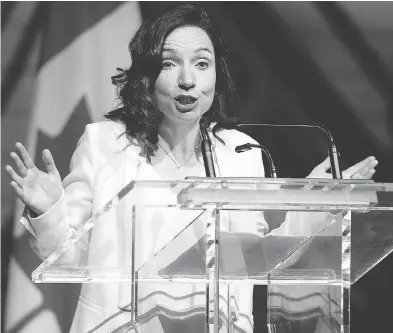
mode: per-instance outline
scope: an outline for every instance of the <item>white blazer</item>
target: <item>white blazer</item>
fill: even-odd
[[[71,161],[69,174],[63,181],[64,193],[57,203],[47,212],[36,218],[22,217],[21,221],[34,237],[33,249],[43,260],[60,245],[90,217],[104,206],[123,187],[132,179],[159,179],[157,174],[141,153],[141,147],[123,135],[125,129],[123,125],[110,121],[104,121],[87,125],[84,134],[80,139]],[[70,333],[103,332],[111,332],[130,319],[127,313],[119,313],[118,306],[120,302],[117,283],[96,284],[83,284]],[[115,265],[119,263],[121,251],[112,250],[121,239],[124,225],[114,221],[124,221],[124,214],[130,214],[131,202],[123,201],[122,218],[117,217],[115,211],[105,215],[104,220],[92,232],[89,238],[78,242],[74,249],[67,254],[76,261],[87,260],[90,265]],[[235,146],[249,142],[256,143],[252,138],[236,130],[222,130],[218,135],[224,140],[225,146],[210,133],[213,145],[217,176],[228,177],[264,177],[264,170],[260,150],[252,150],[239,154],[235,152]],[[157,248],[179,232],[181,227],[171,221],[163,221],[159,230],[148,221],[142,237],[147,254],[145,259],[152,255]],[[252,302],[252,285],[245,285],[233,290],[240,316],[236,323],[240,331],[253,333]],[[241,224],[237,224],[235,231],[264,235],[268,228],[267,224],[259,216],[254,219],[246,219]],[[157,305],[172,306],[175,310],[182,311],[182,305],[179,301],[166,304],[168,299],[163,300],[158,297],[145,304],[145,311]],[[155,286],[177,298],[196,290],[181,287]],[[156,333],[163,332],[160,321],[154,317],[148,324],[146,331]],[[191,300],[192,305],[204,302],[202,295]],[[81,258],[80,253],[88,253],[88,258]]]

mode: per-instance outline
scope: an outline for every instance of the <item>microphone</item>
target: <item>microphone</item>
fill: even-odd
[[[213,156],[211,148],[211,141],[207,131],[207,129],[204,125],[200,127],[201,141],[201,147],[204,164],[205,169],[206,177],[216,177],[215,169],[214,167]]]
[[[271,178],[277,178],[276,168],[272,157],[268,149],[264,146],[255,144],[248,143],[246,144],[240,145],[234,148],[237,153],[239,153],[250,150],[253,148],[258,148],[262,151],[261,152],[263,156],[263,152],[267,157],[270,169],[270,174]]]
[[[326,136],[327,136],[328,140],[328,149],[331,167],[332,174],[334,179],[342,179],[341,170],[340,170],[338,153],[336,145],[332,135],[330,131],[325,127],[321,125],[307,124],[273,124],[263,123],[252,121],[247,121],[235,120],[232,126],[236,129],[243,126],[250,126],[273,127],[292,127],[305,128],[315,128],[323,131]]]

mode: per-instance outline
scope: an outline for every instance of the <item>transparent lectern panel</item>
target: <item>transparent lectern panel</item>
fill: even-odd
[[[324,267],[334,267],[335,262],[321,261],[321,255],[327,253],[333,254],[340,251],[341,241],[341,225],[338,225],[341,214],[331,214],[327,212],[286,212],[286,220],[281,226],[269,232],[269,223],[265,221],[264,212],[256,209],[247,209],[230,210],[220,209],[216,216],[218,224],[216,261],[219,267],[219,278],[221,282],[246,282],[256,284],[268,284],[268,273],[285,260],[299,260],[300,256],[293,254],[306,243],[308,239],[325,228],[325,235],[314,239],[315,243],[309,253],[313,252],[317,256],[302,260],[312,260],[319,263]],[[183,230],[145,263],[138,272],[138,278],[147,281],[162,278],[169,281],[190,282],[199,280],[203,282],[208,280],[208,274],[206,260],[209,250],[208,232],[206,223],[209,216],[209,210],[204,211],[192,210],[194,219]],[[290,231],[296,223],[299,227],[296,233]],[[270,211],[269,219],[275,214]]]
[[[171,207],[175,216],[187,216],[188,223],[184,223],[185,228],[153,256],[144,263],[137,271],[137,289],[146,288],[150,290],[154,285],[157,289],[151,293],[152,299],[157,296],[161,300],[167,302],[172,309],[177,309],[176,313],[190,311],[202,318],[205,312],[205,319],[211,329],[216,321],[222,333],[250,331],[252,324],[252,297],[253,287],[251,282],[247,280],[246,262],[238,248],[244,245],[247,249],[251,234],[238,232],[231,233],[231,227],[227,212],[223,212],[211,207],[206,207],[202,212],[198,210],[184,211],[184,207]],[[141,297],[138,290],[137,301],[139,308],[147,297]],[[256,211],[244,212],[243,217],[256,217]],[[211,226],[218,227],[217,233],[209,234]],[[169,303],[172,296],[178,301],[174,304]],[[252,225],[252,220],[243,219],[248,225]],[[215,242],[214,235],[218,236],[220,242]],[[219,272],[219,276],[215,277],[216,268]],[[136,220],[138,220],[138,210],[136,210]],[[219,245],[215,253],[214,245]],[[213,291],[212,295],[207,294]]]
[[[377,265],[380,261],[393,252],[393,210],[372,210],[368,212],[352,212],[351,235],[351,278],[352,284],[358,280]]]
[[[330,332],[340,326],[347,327],[347,309],[352,269],[352,282],[362,276],[393,250],[392,243],[393,185],[347,180],[309,179],[218,178],[197,178],[181,181],[133,181],[119,185],[116,193],[108,192],[105,200],[93,203],[93,216],[77,229],[71,228],[73,215],[65,209],[62,227],[70,231],[67,239],[53,240],[55,245],[44,250],[52,253],[33,273],[34,282],[105,282],[113,286],[114,312],[121,310],[126,330],[133,329],[134,324],[144,326],[146,331],[154,331],[157,323],[169,327],[178,327],[180,316],[188,325],[206,331],[213,326],[226,332],[233,327],[241,332],[250,322],[246,305],[239,305],[239,300],[252,300],[252,284],[268,284],[271,289],[269,296],[271,308],[278,310],[270,318],[277,323],[272,332],[287,332],[298,324],[300,331],[318,333]],[[306,300],[310,291],[320,305],[308,307]],[[310,322],[294,322],[301,316],[315,319]]]
[[[137,237],[148,240],[143,243],[144,255],[151,252],[164,241],[168,241],[167,237],[169,230],[178,232],[182,231],[173,227],[179,224],[171,220],[171,227],[162,228],[164,222],[160,220],[160,215],[152,213],[159,211],[158,207],[169,207],[177,204],[178,193],[185,188],[192,186],[192,182],[150,181],[133,181],[116,186],[118,191],[110,191],[98,201],[94,202],[92,208],[92,216],[86,218],[86,222],[76,221],[77,217],[72,208],[68,209],[67,204],[58,205],[65,219],[58,224],[62,237],[52,242],[57,245],[44,251],[52,254],[32,273],[34,282],[102,282],[131,281],[129,266],[131,256],[129,242],[134,237],[132,221],[135,207],[153,207],[144,209],[151,219],[148,227],[144,226],[143,233]],[[149,250],[146,249],[147,244],[153,244]],[[72,228],[76,224],[80,225],[79,229]]]
[[[183,204],[190,202],[195,206],[202,207],[207,204],[218,203],[221,209],[246,210],[253,209],[264,211],[264,215],[269,224],[270,230],[269,236],[275,236],[264,242],[274,242],[278,244],[279,251],[285,252],[285,242],[281,242],[278,237],[283,235],[292,237],[284,240],[298,244],[312,236],[320,219],[317,215],[323,216],[325,212],[334,215],[348,211],[352,211],[352,220],[349,230],[350,234],[345,241],[349,243],[352,249],[351,282],[355,282],[393,251],[392,243],[393,213],[393,183],[376,183],[371,180],[294,179],[229,178],[221,178],[214,181],[221,181],[221,185],[209,189],[196,187],[183,189],[179,194],[179,202]],[[319,253],[322,249],[334,251],[338,251],[341,237],[330,235],[326,237],[326,229],[325,233],[314,239],[309,252],[314,254],[313,261],[322,263]],[[289,218],[293,221],[288,224],[288,214],[296,215],[301,213],[303,217],[307,214],[314,214],[315,218]],[[313,223],[301,223],[295,221],[316,221]],[[293,238],[305,236],[301,240]],[[292,261],[297,256],[293,254]]]
[[[136,297],[135,302],[130,298],[124,307],[118,307],[123,311],[130,314],[129,323],[124,326],[129,327],[135,325],[142,332],[180,332],[203,333],[216,332],[213,328],[216,324],[220,333],[244,332],[250,325],[250,318],[240,317],[236,302],[231,297],[230,291],[234,288],[232,285],[221,283],[219,285],[219,298],[215,298],[207,302],[206,283],[196,282],[174,282],[170,283],[148,282],[139,280],[135,288],[135,293]],[[133,294],[131,294],[124,284],[122,289],[125,293],[126,298]]]
[[[207,332],[216,324],[220,332],[225,333],[233,332],[230,327],[237,325],[230,314],[234,311],[230,295],[231,286],[224,283],[215,284],[210,274],[214,268],[206,261],[209,243],[206,236],[207,224],[216,222],[217,215],[215,210],[187,209],[181,206],[164,207],[138,206],[134,208],[133,218],[136,231],[135,246],[136,262],[135,293],[126,293],[126,295],[136,295],[134,301],[136,306],[138,322],[143,322],[158,310],[160,319],[168,328],[168,332]],[[157,225],[157,235],[159,239],[152,240],[151,244],[146,244],[146,237],[142,237],[147,221],[160,221]],[[137,252],[150,247],[153,252],[145,253],[142,258]],[[208,293],[213,291],[213,296],[209,301]],[[150,216],[154,216],[153,220]]]
[[[162,211],[167,221],[174,222],[172,226],[168,225],[163,228],[157,228],[158,233],[154,237],[160,237],[160,240],[153,240],[155,251],[145,254],[141,259],[137,254],[137,267],[138,279],[142,281],[161,281],[194,282],[201,279],[204,281],[206,277],[206,267],[205,263],[206,247],[204,240],[206,226],[207,214],[205,210],[198,209],[194,210],[186,210],[179,206],[169,207]],[[135,207],[134,219],[137,231],[141,235],[145,226],[144,220],[151,214],[152,207]],[[136,237],[135,247],[143,249],[149,246],[142,236]]]
[[[230,229],[220,232],[220,263],[221,273],[220,278],[226,280],[246,280],[255,284],[268,284],[268,274],[278,265],[289,258],[299,260],[295,253],[297,249],[303,246],[311,236],[327,225],[332,225],[335,215],[324,212],[298,212],[292,211],[283,213],[282,211],[240,210],[220,210],[221,223],[228,219],[230,224]],[[271,220],[283,219],[280,225],[271,224]],[[299,225],[299,228],[295,228],[291,225]]]
[[[334,271],[322,269],[306,270],[277,269],[269,275],[268,298],[268,324],[269,332],[282,333],[334,333],[349,332],[348,330],[344,330],[342,318],[341,303],[342,287],[338,284]]]
[[[350,211],[341,213],[331,214],[332,218],[330,222],[322,227],[291,255],[280,263],[269,275],[268,294],[268,324],[271,331],[285,333],[299,332],[306,333],[319,333],[328,332],[332,333],[349,332],[349,298],[350,276],[350,237],[351,215]],[[305,218],[310,214],[306,213]]]
[[[291,234],[291,228],[284,224],[276,229],[269,232],[269,227],[264,219],[264,212],[255,209],[239,210],[230,210],[220,209],[215,216],[218,229],[217,236],[218,240],[215,264],[218,268],[218,279],[220,288],[218,306],[226,307],[228,300],[233,300],[237,312],[247,315],[247,308],[243,302],[248,299],[252,304],[252,284],[272,284],[272,277],[283,263],[288,261],[294,266],[315,268],[315,263],[329,274],[322,277],[324,284],[319,284],[318,288],[322,287],[323,291],[318,291],[314,281],[312,287],[314,292],[325,292],[324,289],[338,293],[336,286],[329,285],[333,280],[332,276],[337,280],[341,272],[341,264],[332,259],[341,254],[341,222],[342,214],[333,214],[326,212],[288,212],[285,219],[287,223],[296,223],[303,226],[297,234]],[[202,294],[208,283],[214,282],[209,271],[209,230],[208,221],[214,209],[206,207],[205,211],[198,215],[185,229],[144,264],[138,272],[138,281],[158,281],[159,277],[167,281],[157,287],[161,288],[170,283],[179,290],[193,287]],[[299,281],[299,276],[291,275],[292,289],[295,281],[305,288],[305,281]],[[232,289],[227,295],[222,293],[225,285],[231,285]],[[237,320],[230,315],[222,318],[230,318],[232,325],[237,325]],[[304,247],[308,250],[308,257],[302,255],[306,251],[298,251]],[[274,218],[274,212],[269,212],[269,219]],[[309,255],[313,252],[317,254],[315,258]],[[320,234],[321,240],[315,237]],[[315,240],[313,247],[309,245]],[[307,231],[302,235],[301,230]],[[289,288],[287,283],[284,288]],[[275,283],[276,289],[279,284]],[[281,287],[279,291],[284,292]]]
[[[292,222],[286,232],[286,241],[291,242],[286,250],[275,230],[282,230],[282,216],[287,216],[287,212],[329,212],[333,213],[348,210],[360,215],[369,216],[378,212],[388,212],[393,210],[393,185],[359,181],[319,179],[275,179],[253,178],[196,178],[182,181],[132,181],[118,186],[119,193],[108,194],[106,202],[96,202],[93,208],[93,217],[86,221],[81,228],[71,233],[69,238],[52,249],[45,250],[54,252],[33,272],[33,280],[37,282],[94,282],[131,280],[129,271],[121,266],[127,262],[120,250],[123,233],[130,233],[129,224],[132,214],[132,207],[138,205],[178,205],[187,210],[204,209],[213,205],[221,210],[263,210],[269,224],[271,238],[264,240],[265,244],[272,243],[283,256],[312,234],[299,229],[299,225]],[[366,223],[373,231],[365,235],[363,229],[356,230],[356,247],[360,250],[353,253],[361,253],[364,248],[360,242],[365,242],[368,248],[367,255],[359,255],[359,263],[353,277],[354,281],[391,251],[391,241],[387,238],[391,225],[389,217],[373,226],[373,217]],[[229,236],[228,245],[234,240],[234,231],[230,236],[222,235],[224,247]],[[254,232],[239,236],[252,238],[251,243],[259,241]],[[103,254],[103,259],[97,260],[93,254],[96,250]],[[99,236],[104,234],[110,237],[101,245]],[[238,239],[237,244],[242,244],[246,240]],[[65,210],[65,219],[70,219]],[[93,243],[95,248],[91,250]]]

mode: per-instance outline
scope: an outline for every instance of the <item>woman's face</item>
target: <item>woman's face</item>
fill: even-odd
[[[164,115],[166,121],[177,123],[194,123],[198,121],[204,113],[208,111],[213,102],[215,90],[216,76],[215,56],[213,44],[206,32],[202,29],[197,27],[182,27],[176,29],[168,35],[163,45],[162,62],[162,69],[155,83],[155,88],[154,93],[156,106]]]

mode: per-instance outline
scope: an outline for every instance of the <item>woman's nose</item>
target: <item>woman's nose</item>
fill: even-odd
[[[184,66],[182,69],[178,79],[178,87],[184,90],[189,90],[194,87],[195,87],[195,75],[191,67],[187,66]]]

